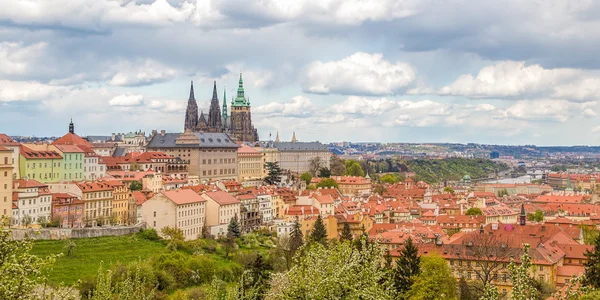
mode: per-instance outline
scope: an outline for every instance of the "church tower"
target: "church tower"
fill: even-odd
[[[527,217],[525,212],[524,203],[522,203],[521,208],[520,214],[520,218],[519,222],[521,226],[525,226],[526,224],[526,217]]]
[[[71,120],[69,124],[69,133],[74,134],[74,125],[71,117]]]
[[[222,130],[221,113],[219,108],[219,104],[216,87],[216,80],[213,87],[213,95],[212,97],[209,111],[208,122],[209,132],[221,132]]]
[[[229,127],[228,120],[229,119],[227,107],[226,98],[226,89],[224,89],[223,103],[222,106],[222,124],[224,132],[225,130],[226,132]]]
[[[251,108],[249,98],[246,99],[243,84],[242,74],[240,72],[239,84],[236,98],[232,100],[231,109],[231,117],[230,132],[234,138],[240,141],[245,141],[254,142],[258,141],[258,135],[256,130],[252,124],[251,115]]]
[[[198,108],[197,103],[195,99],[193,85],[193,80],[191,83],[190,93],[187,106],[184,126],[184,130],[187,131],[195,131],[196,128],[198,124]]]

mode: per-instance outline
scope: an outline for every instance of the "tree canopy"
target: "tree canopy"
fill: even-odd
[[[327,232],[322,219],[321,215],[318,215],[310,235],[310,238],[311,242],[318,243],[325,245],[327,244]]]
[[[305,181],[307,185],[309,185],[313,177],[310,172],[305,172],[300,175],[300,180]]]
[[[324,178],[326,179],[321,179],[321,181],[315,186],[323,188],[327,188],[331,187],[338,188],[338,185],[336,181],[332,178]]]
[[[379,180],[383,183],[394,184],[398,182],[399,182],[399,178],[397,177],[393,174],[387,174],[385,175],[381,176]]]
[[[264,179],[265,182],[270,185],[276,185],[280,183],[281,181],[282,171],[278,163],[279,162],[266,162],[265,164],[265,168],[268,172],[268,174]]]
[[[413,283],[414,277],[420,273],[420,265],[421,259],[418,255],[418,248],[413,242],[411,238],[409,238],[400,252],[400,257],[396,262],[396,266],[394,272],[394,285],[398,296],[402,296],[405,292],[409,290]]]
[[[540,222],[544,220],[544,215],[543,211],[538,209],[533,213],[531,213],[527,214],[527,220],[536,222]]]
[[[483,213],[481,209],[480,208],[472,207],[467,210],[466,215],[477,216],[483,215]]]
[[[344,164],[344,163],[338,156],[332,155],[330,161],[330,165],[331,175],[337,176],[341,176],[346,174],[346,168]],[[324,176],[319,176],[322,177],[326,177]]]
[[[408,291],[405,298],[417,300],[442,299],[447,299],[452,300],[457,299],[457,285],[450,268],[444,259],[438,254],[432,254],[422,258],[420,265],[420,274],[414,277],[414,282]]]
[[[345,161],[346,175],[351,176],[357,176],[364,177],[365,175],[363,169],[360,164],[356,161],[352,160],[347,160]]]
[[[143,189],[143,187],[142,183],[136,180],[137,181],[132,181],[129,188],[130,188],[131,191],[139,191]]]

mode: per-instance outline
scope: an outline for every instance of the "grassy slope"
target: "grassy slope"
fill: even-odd
[[[76,251],[69,257],[64,255],[57,260],[49,274],[50,283],[60,283],[71,284],[76,283],[78,279],[96,275],[101,263],[105,268],[117,262],[128,262],[139,259],[145,260],[154,254],[162,253],[167,251],[162,243],[146,240],[141,238],[133,239],[129,236],[119,236],[117,237],[107,237],[83,239],[75,239],[76,246]],[[66,240],[39,241],[35,242],[32,253],[36,255],[43,256],[53,254],[65,253],[64,245],[68,242]]]

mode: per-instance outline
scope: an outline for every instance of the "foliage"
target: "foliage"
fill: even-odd
[[[341,242],[348,241],[352,242],[353,238],[350,228],[349,224],[347,222],[345,223],[344,224],[343,229],[341,234],[340,239]]]
[[[206,297],[207,300],[231,300],[238,299],[237,294],[235,288],[228,287],[224,281],[220,279],[215,276],[211,282],[210,286],[207,290]]]
[[[305,181],[307,185],[309,185],[311,181],[313,176],[308,172],[304,172],[306,173],[301,174],[299,178],[300,180]]]
[[[415,173],[415,179],[418,181],[424,181],[428,183],[437,183],[449,180],[459,181],[464,174],[470,174],[471,178],[486,178],[490,174],[494,173],[498,170],[505,170],[509,168],[504,164],[492,162],[491,160],[485,159],[450,158],[438,160],[424,159],[407,160],[405,163],[409,170]]]
[[[324,178],[328,178],[331,177],[332,173],[331,170],[325,167],[321,167],[323,168],[320,168],[318,173],[318,177]]]
[[[292,256],[294,256],[297,250],[298,250],[302,247],[304,243],[302,230],[301,228],[301,224],[296,220],[290,234],[289,247]]]
[[[497,287],[491,284],[489,284],[485,286],[484,285],[483,294],[479,300],[498,300],[500,299],[500,295],[499,291]]]
[[[149,229],[144,229],[140,230],[139,236],[144,239],[151,241],[159,241],[160,239],[160,237],[155,229],[151,228]]]
[[[383,183],[394,184],[398,182],[400,180],[393,174],[385,174],[387,175],[383,175],[379,180]]]
[[[88,299],[95,300],[109,300],[113,299],[126,300],[146,300],[155,299],[155,295],[156,287],[147,290],[146,278],[142,276],[139,268],[135,270],[135,273],[129,274],[122,280],[114,283],[112,282],[113,274],[113,270],[108,270],[104,272],[101,267],[98,272],[96,288],[91,292],[92,296]]]
[[[232,219],[231,217],[228,227],[227,235],[229,236],[230,235],[235,238],[240,238],[241,236],[240,228],[237,215],[236,213]]]
[[[587,260],[584,264],[585,270],[585,279],[583,284],[590,286],[595,289],[600,289],[600,235],[598,235],[594,241],[594,250],[592,251],[587,250],[585,254]]]
[[[281,181],[282,171],[280,167],[278,162],[266,162],[265,164],[265,168],[268,172],[268,174],[264,179],[265,182],[269,185],[276,185],[280,183]]]
[[[327,244],[327,232],[322,219],[321,215],[318,215],[311,232],[310,237],[311,242],[315,243],[319,243],[325,245]]]
[[[143,186],[141,182],[137,181],[132,181],[129,188],[131,192],[132,191],[139,191],[143,189]]]
[[[381,249],[376,245],[369,247],[365,245],[365,239],[360,250],[354,248],[348,243],[337,243],[327,247],[317,243],[308,248],[303,256],[298,257],[298,262],[287,272],[279,274],[274,274],[271,283],[271,288],[267,295],[266,299],[393,299],[393,288],[385,279],[386,274],[381,267]]]
[[[599,231],[594,227],[596,226],[581,225],[580,227],[582,230],[585,245],[593,245],[599,235]]]
[[[455,194],[455,190],[450,187],[446,187],[442,190],[446,193],[452,194],[453,195]]]
[[[539,295],[539,291],[535,288],[533,279],[530,273],[532,265],[529,254],[530,244],[524,244],[523,249],[523,253],[520,258],[521,263],[518,266],[511,257],[511,263],[508,266],[511,276],[511,280],[513,285],[512,292],[512,300],[522,300],[537,299]]]
[[[338,185],[336,181],[332,178],[323,178],[325,179],[321,179],[317,185],[316,184],[317,188],[329,188],[331,187],[338,188]]]
[[[377,194],[382,195],[386,192],[386,189],[384,185],[382,184],[376,184],[373,189],[373,192]]]
[[[500,197],[508,196],[509,194],[507,190],[508,189],[502,189],[497,191],[497,196]]]
[[[333,155],[332,154],[330,161],[330,165],[331,175],[336,176],[341,176],[346,174],[346,168],[343,161],[337,156]]]
[[[47,269],[55,262],[57,255],[49,255],[45,257],[36,256],[32,253],[33,241],[29,238],[21,240],[13,240],[11,230],[7,227],[9,223],[7,219],[3,217],[0,222],[0,299],[8,300],[33,298],[35,286],[46,281],[47,276],[43,272]]]
[[[239,299],[263,299],[269,289],[269,282],[271,274],[272,266],[265,262],[261,254],[257,254],[256,257],[252,263],[242,275],[238,289],[238,295]]]
[[[309,190],[317,190],[317,186],[314,184],[310,184],[308,185],[307,185],[306,189]]]
[[[364,177],[365,175],[363,169],[360,164],[356,161],[352,160],[346,160],[344,164],[345,164],[346,171],[346,175],[351,176],[357,176]]]
[[[312,176],[317,176],[319,171],[322,166],[321,158],[319,157],[315,157],[309,160],[309,171],[308,173]]]
[[[414,282],[407,293],[407,299],[421,300],[446,299],[457,299],[457,294],[456,283],[449,266],[443,258],[437,254],[432,254],[422,258],[420,265],[420,274],[414,277]]]
[[[65,250],[67,254],[65,255],[70,256],[75,252],[77,246],[74,240],[68,240],[64,247]]]
[[[183,232],[180,228],[172,227],[167,226],[167,227],[162,228],[161,232],[166,238],[169,242],[168,243],[168,248],[172,250],[176,250],[179,246],[180,247],[184,240],[184,236]]]
[[[393,276],[394,280],[394,286],[396,290],[396,295],[401,296],[407,291],[409,290],[412,285],[415,276],[419,275],[421,259],[418,255],[418,248],[413,242],[411,238],[409,238],[400,252],[400,256],[396,263]]]
[[[472,207],[467,210],[466,215],[475,216],[479,216],[483,215],[482,210],[480,208]]]
[[[24,227],[28,227],[32,224],[33,220],[31,216],[29,215],[25,215],[25,216],[21,218],[21,223]]]
[[[544,219],[544,215],[543,211],[538,209],[533,213],[531,213],[527,214],[527,220],[537,222],[542,222]]]
[[[460,297],[460,300],[478,300],[481,298],[482,294],[479,293],[478,290],[473,287],[470,283],[466,281],[465,277],[461,277],[459,280],[458,284],[458,288]]]

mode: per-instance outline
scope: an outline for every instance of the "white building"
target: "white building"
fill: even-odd
[[[293,222],[286,222],[282,220],[275,220],[274,223],[275,227],[274,225],[275,233],[276,231],[278,237],[282,237],[281,236],[285,237],[289,236],[293,229],[293,227],[295,223]]]
[[[271,203],[272,198],[270,194],[266,194],[264,195],[259,195],[257,196],[259,208],[259,212],[262,218],[262,224],[267,224],[272,222],[273,218]]]
[[[89,181],[93,181],[106,176],[106,164],[102,162],[100,157],[96,153],[92,151],[85,151],[84,162],[84,180]]]
[[[206,218],[206,222],[207,226],[210,226],[210,231],[212,235],[217,237],[227,234],[227,227],[233,217],[237,215],[238,221],[240,217],[240,201],[228,193],[223,191],[214,191],[212,192],[207,192],[202,194],[202,198],[206,199],[206,207],[207,211]]]
[[[166,227],[178,228],[181,229],[186,240],[196,239],[202,232],[202,227],[205,222],[206,210],[206,200],[192,190],[175,190],[173,191],[162,191],[146,201],[142,205],[142,218],[148,227],[156,229],[158,233],[162,236],[162,229]]]
[[[51,214],[52,196],[47,185],[41,183],[35,180],[15,180],[13,183],[13,192],[16,193],[16,197],[13,201],[12,219],[11,223],[14,225],[24,225],[24,221],[26,217],[30,217],[30,224],[37,224],[50,221]]]

